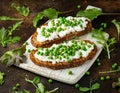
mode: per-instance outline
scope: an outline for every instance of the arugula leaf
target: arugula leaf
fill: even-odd
[[[107,40],[106,34],[103,30],[103,28],[99,28],[101,29],[93,29],[92,32],[92,37],[96,39],[97,42],[103,46],[103,48],[107,53],[107,58],[110,59],[110,53],[114,50],[109,48],[116,43],[116,42],[115,38],[111,38]]]
[[[1,72],[0,73],[0,84],[1,86],[4,82],[4,79],[5,73]]]
[[[5,16],[0,16],[0,20],[23,20],[21,19],[16,18]]]
[[[8,46],[6,45],[10,43],[11,44],[12,43],[16,43],[14,42],[20,41],[20,37],[18,36],[14,36],[13,38],[13,32],[17,30],[18,30],[18,29],[22,24],[24,22],[21,21],[16,23],[12,26],[10,27],[7,28],[9,29],[5,29],[3,26],[0,30],[0,44],[4,47]]]
[[[49,19],[53,19],[58,17],[58,15],[60,12],[55,9],[51,8],[47,8],[49,9],[46,9],[40,12],[34,17],[33,22],[33,26],[36,27],[37,27],[37,24],[39,20],[43,19],[43,17],[48,17]]]
[[[109,39],[108,39],[106,43],[105,43],[103,48],[107,53],[108,59],[110,59],[110,53],[114,50],[109,48],[116,43],[116,42],[115,38],[111,38]]]
[[[119,41],[120,33],[120,22],[115,19],[113,20],[112,21],[112,22],[115,26],[117,30],[118,35],[118,39]]]
[[[30,12],[30,8],[25,6],[20,6],[14,3],[13,4],[12,2],[11,7],[15,8],[18,12],[24,16],[28,16]]]
[[[22,61],[23,61],[25,57],[23,54],[25,53],[26,47],[25,45],[24,45],[20,47],[12,50],[10,50],[4,53],[0,58],[0,60],[4,65],[9,66],[15,64],[19,64],[21,60]]]
[[[96,18],[100,15],[102,15],[102,11],[95,8],[90,8],[92,9],[82,10],[84,11],[80,11],[76,14],[77,18],[79,16],[89,18],[91,20],[92,20]]]

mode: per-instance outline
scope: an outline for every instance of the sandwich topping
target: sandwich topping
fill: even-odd
[[[37,34],[38,32],[37,40],[41,42],[43,42],[47,40],[53,40],[59,37],[63,37],[67,35],[68,34],[73,33],[71,32],[81,31],[85,29],[87,27],[88,21],[87,21],[88,19],[84,17],[75,17],[70,16],[66,17],[62,17],[55,19],[50,20],[47,22],[48,23],[44,25],[39,28],[37,28]]]
[[[59,44],[54,44],[49,48],[38,48],[38,51],[34,54],[36,58],[42,61],[48,62],[52,62],[54,64],[58,62],[70,62],[74,59],[77,59],[81,57],[87,57],[92,50],[94,49],[95,45],[94,43],[90,43],[86,41],[82,40],[73,40]]]

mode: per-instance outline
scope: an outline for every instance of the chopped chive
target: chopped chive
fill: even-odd
[[[70,69],[68,72],[69,75],[72,75],[73,73]]]

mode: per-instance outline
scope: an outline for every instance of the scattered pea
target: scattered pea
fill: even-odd
[[[77,90],[80,86],[81,85],[77,83],[76,85],[75,83],[75,88],[77,88]]]
[[[89,75],[91,74],[90,71],[88,71],[84,74]]]
[[[97,65],[100,66],[101,66],[101,62],[98,62]]]
[[[72,75],[73,73],[70,69],[68,72],[69,75]]]
[[[104,81],[105,79],[102,75],[100,78],[101,81]]]
[[[77,5],[77,8],[81,8],[81,5]]]
[[[110,76],[107,75],[106,78],[106,80],[110,80]]]
[[[52,79],[48,79],[49,84],[50,83],[53,83],[53,80]]]

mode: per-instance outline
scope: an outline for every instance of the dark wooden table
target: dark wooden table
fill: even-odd
[[[24,19],[24,23],[20,29],[20,30],[15,32],[15,35],[17,35],[21,36],[21,41],[17,43],[9,45],[5,48],[2,48],[0,45],[0,57],[4,52],[22,45],[30,36],[34,33],[35,29],[32,24],[32,20],[35,15],[40,11],[42,10],[50,7],[55,8],[60,11],[67,11],[71,10],[73,11],[63,15],[61,16],[67,16],[72,15],[70,16],[75,16],[75,15],[79,9],[78,10],[77,5],[81,5],[81,10],[86,8],[87,5],[91,5],[99,7],[103,9],[103,12],[120,13],[120,0],[0,0],[0,16],[7,16],[19,18],[23,18]],[[89,83],[91,79],[95,80],[101,84],[101,86],[99,90],[93,91],[93,93],[118,93],[118,90],[112,88],[112,83],[113,81],[117,81],[117,78],[120,77],[120,73],[116,73],[100,75],[99,72],[99,71],[103,71],[111,69],[111,65],[115,62],[119,64],[120,66],[120,41],[117,40],[117,33],[116,29],[112,23],[111,24],[111,20],[116,19],[120,21],[120,15],[108,15],[110,16],[103,15],[105,16],[100,16],[91,23],[93,23],[93,27],[95,27],[99,26],[101,22],[105,22],[108,23],[108,28],[107,26],[106,32],[108,32],[110,36],[111,37],[115,37],[117,41],[117,42],[114,47],[115,50],[111,53],[111,59],[109,60],[105,57],[106,53],[107,52],[103,51],[102,52],[99,57],[100,60],[102,65],[101,66],[97,66],[95,62],[92,67],[90,69],[91,75],[89,76],[83,76],[81,80],[78,81],[78,83],[82,86],[89,86]],[[5,72],[6,76],[5,77],[5,83],[1,86],[0,87],[0,93],[12,93],[12,89],[13,87],[16,83],[20,83],[20,90],[26,89],[31,91],[31,93],[35,93],[35,89],[32,85],[25,81],[26,74],[30,79],[32,79],[36,76],[40,77],[41,81],[46,87],[49,91],[50,90],[56,87],[59,87],[59,90],[55,92],[58,93],[81,93],[79,90],[74,87],[74,85],[71,85],[63,83],[53,80],[53,82],[52,84],[48,83],[48,78],[44,77],[28,71],[22,69],[15,66],[7,67],[3,66],[0,62],[0,71]],[[18,4],[21,5],[25,5],[29,7],[30,7],[31,12],[29,16],[27,17],[23,17],[12,8],[10,6],[13,2]],[[16,22],[17,21],[0,21],[0,28],[3,27],[3,26],[7,28],[9,26],[10,26]],[[112,78],[110,80],[102,81],[99,79],[101,76],[105,76],[108,75]]]

